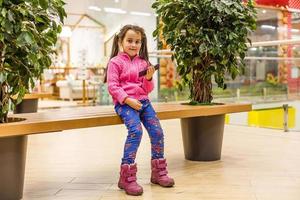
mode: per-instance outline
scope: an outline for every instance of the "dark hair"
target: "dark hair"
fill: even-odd
[[[116,33],[113,39],[113,43],[110,58],[111,59],[117,55],[119,51],[119,43],[121,43],[125,37],[126,34],[128,30],[133,30],[133,31],[141,33],[141,48],[139,54],[139,56],[147,62],[149,62],[149,59],[147,45],[147,40],[145,32],[143,28],[135,25],[124,25],[117,34]],[[104,83],[107,82],[107,79],[108,63],[105,72]]]

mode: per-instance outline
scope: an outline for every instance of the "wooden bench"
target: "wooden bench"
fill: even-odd
[[[12,118],[23,118],[27,120],[3,124],[0,124],[0,175],[1,179],[0,186],[0,197],[6,200],[18,200],[22,198],[22,194],[24,181],[24,172],[26,156],[26,147],[27,135],[33,134],[37,134],[74,129],[122,124],[121,120],[116,114],[112,106],[96,106],[92,107],[84,107],[68,108],[57,110],[52,110],[36,113],[28,113],[11,115]],[[160,120],[174,119],[179,118],[183,119],[207,116],[221,116],[223,120],[226,113],[246,112],[252,109],[251,104],[232,104],[208,106],[194,106],[184,105],[177,103],[159,103],[154,105],[154,107]]]

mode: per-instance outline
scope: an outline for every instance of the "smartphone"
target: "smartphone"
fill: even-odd
[[[144,76],[148,73],[147,72],[148,69],[144,70],[139,72],[139,77]],[[158,69],[160,65],[158,64],[157,63],[154,67],[156,71]]]

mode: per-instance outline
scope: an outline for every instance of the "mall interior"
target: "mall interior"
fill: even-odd
[[[110,200],[145,199],[162,200],[166,199],[205,200],[300,200],[300,0],[257,0],[255,6],[257,10],[257,28],[250,36],[252,43],[245,58],[246,66],[245,73],[232,80],[228,77],[226,90],[220,89],[213,83],[213,102],[231,104],[250,104],[253,108],[245,112],[226,113],[221,158],[210,161],[194,161],[186,158],[183,143],[180,118],[166,117],[161,123],[165,136],[165,154],[168,164],[168,174],[176,180],[173,188],[163,188],[150,182],[151,170],[151,146],[146,129],[135,160],[138,166],[137,179],[144,191],[143,195],[135,197],[127,195],[118,186],[120,164],[127,132],[126,127],[122,124],[103,126],[82,126],[72,129],[48,131],[48,133],[28,135],[27,141],[26,160],[22,200]],[[55,48],[56,54],[52,56],[52,66],[45,70],[41,79],[36,81],[36,86],[31,92],[34,98],[27,95],[24,100],[34,100],[34,112],[47,115],[52,118],[56,118],[54,110],[67,115],[76,109],[81,109],[83,113],[95,109],[106,111],[113,107],[113,102],[103,81],[113,42],[113,37],[125,24],[135,24],[144,28],[147,36],[149,55],[151,63],[160,63],[160,68],[153,76],[154,88],[150,95],[150,100],[155,104],[161,105],[188,101],[188,90],[178,91],[175,82],[180,79],[176,71],[176,62],[171,60],[172,50],[158,48],[158,41],[152,35],[160,19],[151,6],[155,0],[66,0],[65,8],[67,17]],[[4,197],[0,195],[0,200],[9,200]],[[52,127],[61,123],[57,120]],[[80,120],[73,122],[80,124]]]

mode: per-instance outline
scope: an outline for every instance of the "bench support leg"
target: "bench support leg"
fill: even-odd
[[[181,119],[181,125],[185,157],[187,160],[200,161],[209,161],[220,160],[221,156],[224,126],[225,119],[225,115],[206,116],[187,118]]]
[[[20,200],[23,195],[24,178],[25,168],[26,155],[27,145],[27,136],[18,136],[15,137],[0,138],[0,199],[11,200]]]

